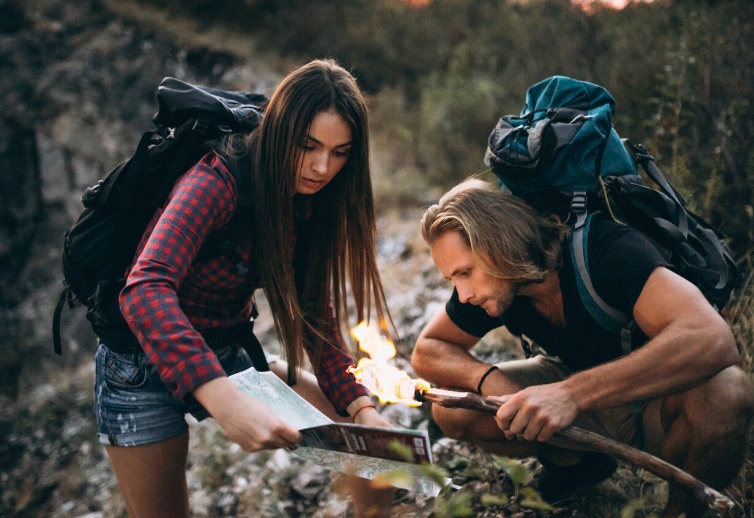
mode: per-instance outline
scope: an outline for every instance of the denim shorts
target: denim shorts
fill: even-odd
[[[189,430],[185,415],[189,413],[201,421],[210,415],[197,401],[187,403],[172,395],[161,380],[155,367],[148,362],[143,352],[124,354],[114,352],[101,343],[96,353],[95,408],[98,427],[98,439],[101,444],[116,446],[136,446],[159,442],[184,434]],[[248,369],[252,364],[246,352],[242,348],[228,347],[215,352],[227,375]]]

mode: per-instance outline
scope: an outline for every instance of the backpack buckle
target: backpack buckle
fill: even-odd
[[[575,214],[581,214],[586,212],[587,202],[587,193],[584,191],[579,191],[573,193],[570,206],[571,211]]]
[[[585,225],[587,217],[587,193],[584,191],[578,191],[573,193],[571,201],[570,210],[576,217],[576,222],[573,229],[577,230],[581,228]]]

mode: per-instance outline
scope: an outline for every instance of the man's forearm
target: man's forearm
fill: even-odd
[[[412,360],[412,364],[417,375],[429,382],[437,386],[470,391],[475,391],[479,380],[488,369],[489,365],[480,361],[462,347],[438,339],[425,338],[416,343]]]
[[[590,411],[624,405],[633,401],[651,399],[687,389],[704,381],[732,363],[727,354],[709,354],[710,351],[718,351],[705,338],[692,331],[670,329],[665,333],[660,334],[632,353],[616,360],[575,374],[562,383],[573,396],[580,411]]]

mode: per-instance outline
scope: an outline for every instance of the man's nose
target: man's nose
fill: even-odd
[[[473,291],[469,287],[464,284],[456,283],[456,290],[457,290],[460,302],[464,303],[468,303],[473,297]]]

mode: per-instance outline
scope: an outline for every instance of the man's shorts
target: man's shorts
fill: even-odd
[[[149,363],[143,351],[137,353],[121,354],[110,350],[106,345],[100,344],[96,355],[95,402],[99,442],[105,445],[120,446],[136,446],[159,442],[184,434],[189,430],[185,415],[190,413],[200,421],[210,416],[196,400],[188,403],[177,398],[169,392],[160,378],[155,367]],[[243,371],[252,366],[250,358],[242,348],[228,347],[215,352],[227,375]]]
[[[574,425],[633,446],[641,448],[641,430],[637,429],[637,420],[633,407],[624,406],[614,408],[579,414]],[[559,382],[569,377],[572,373],[558,358],[545,355],[538,355],[528,359],[502,362],[496,365],[506,377],[521,387]],[[644,413],[646,402],[639,404],[636,410],[640,413]]]

